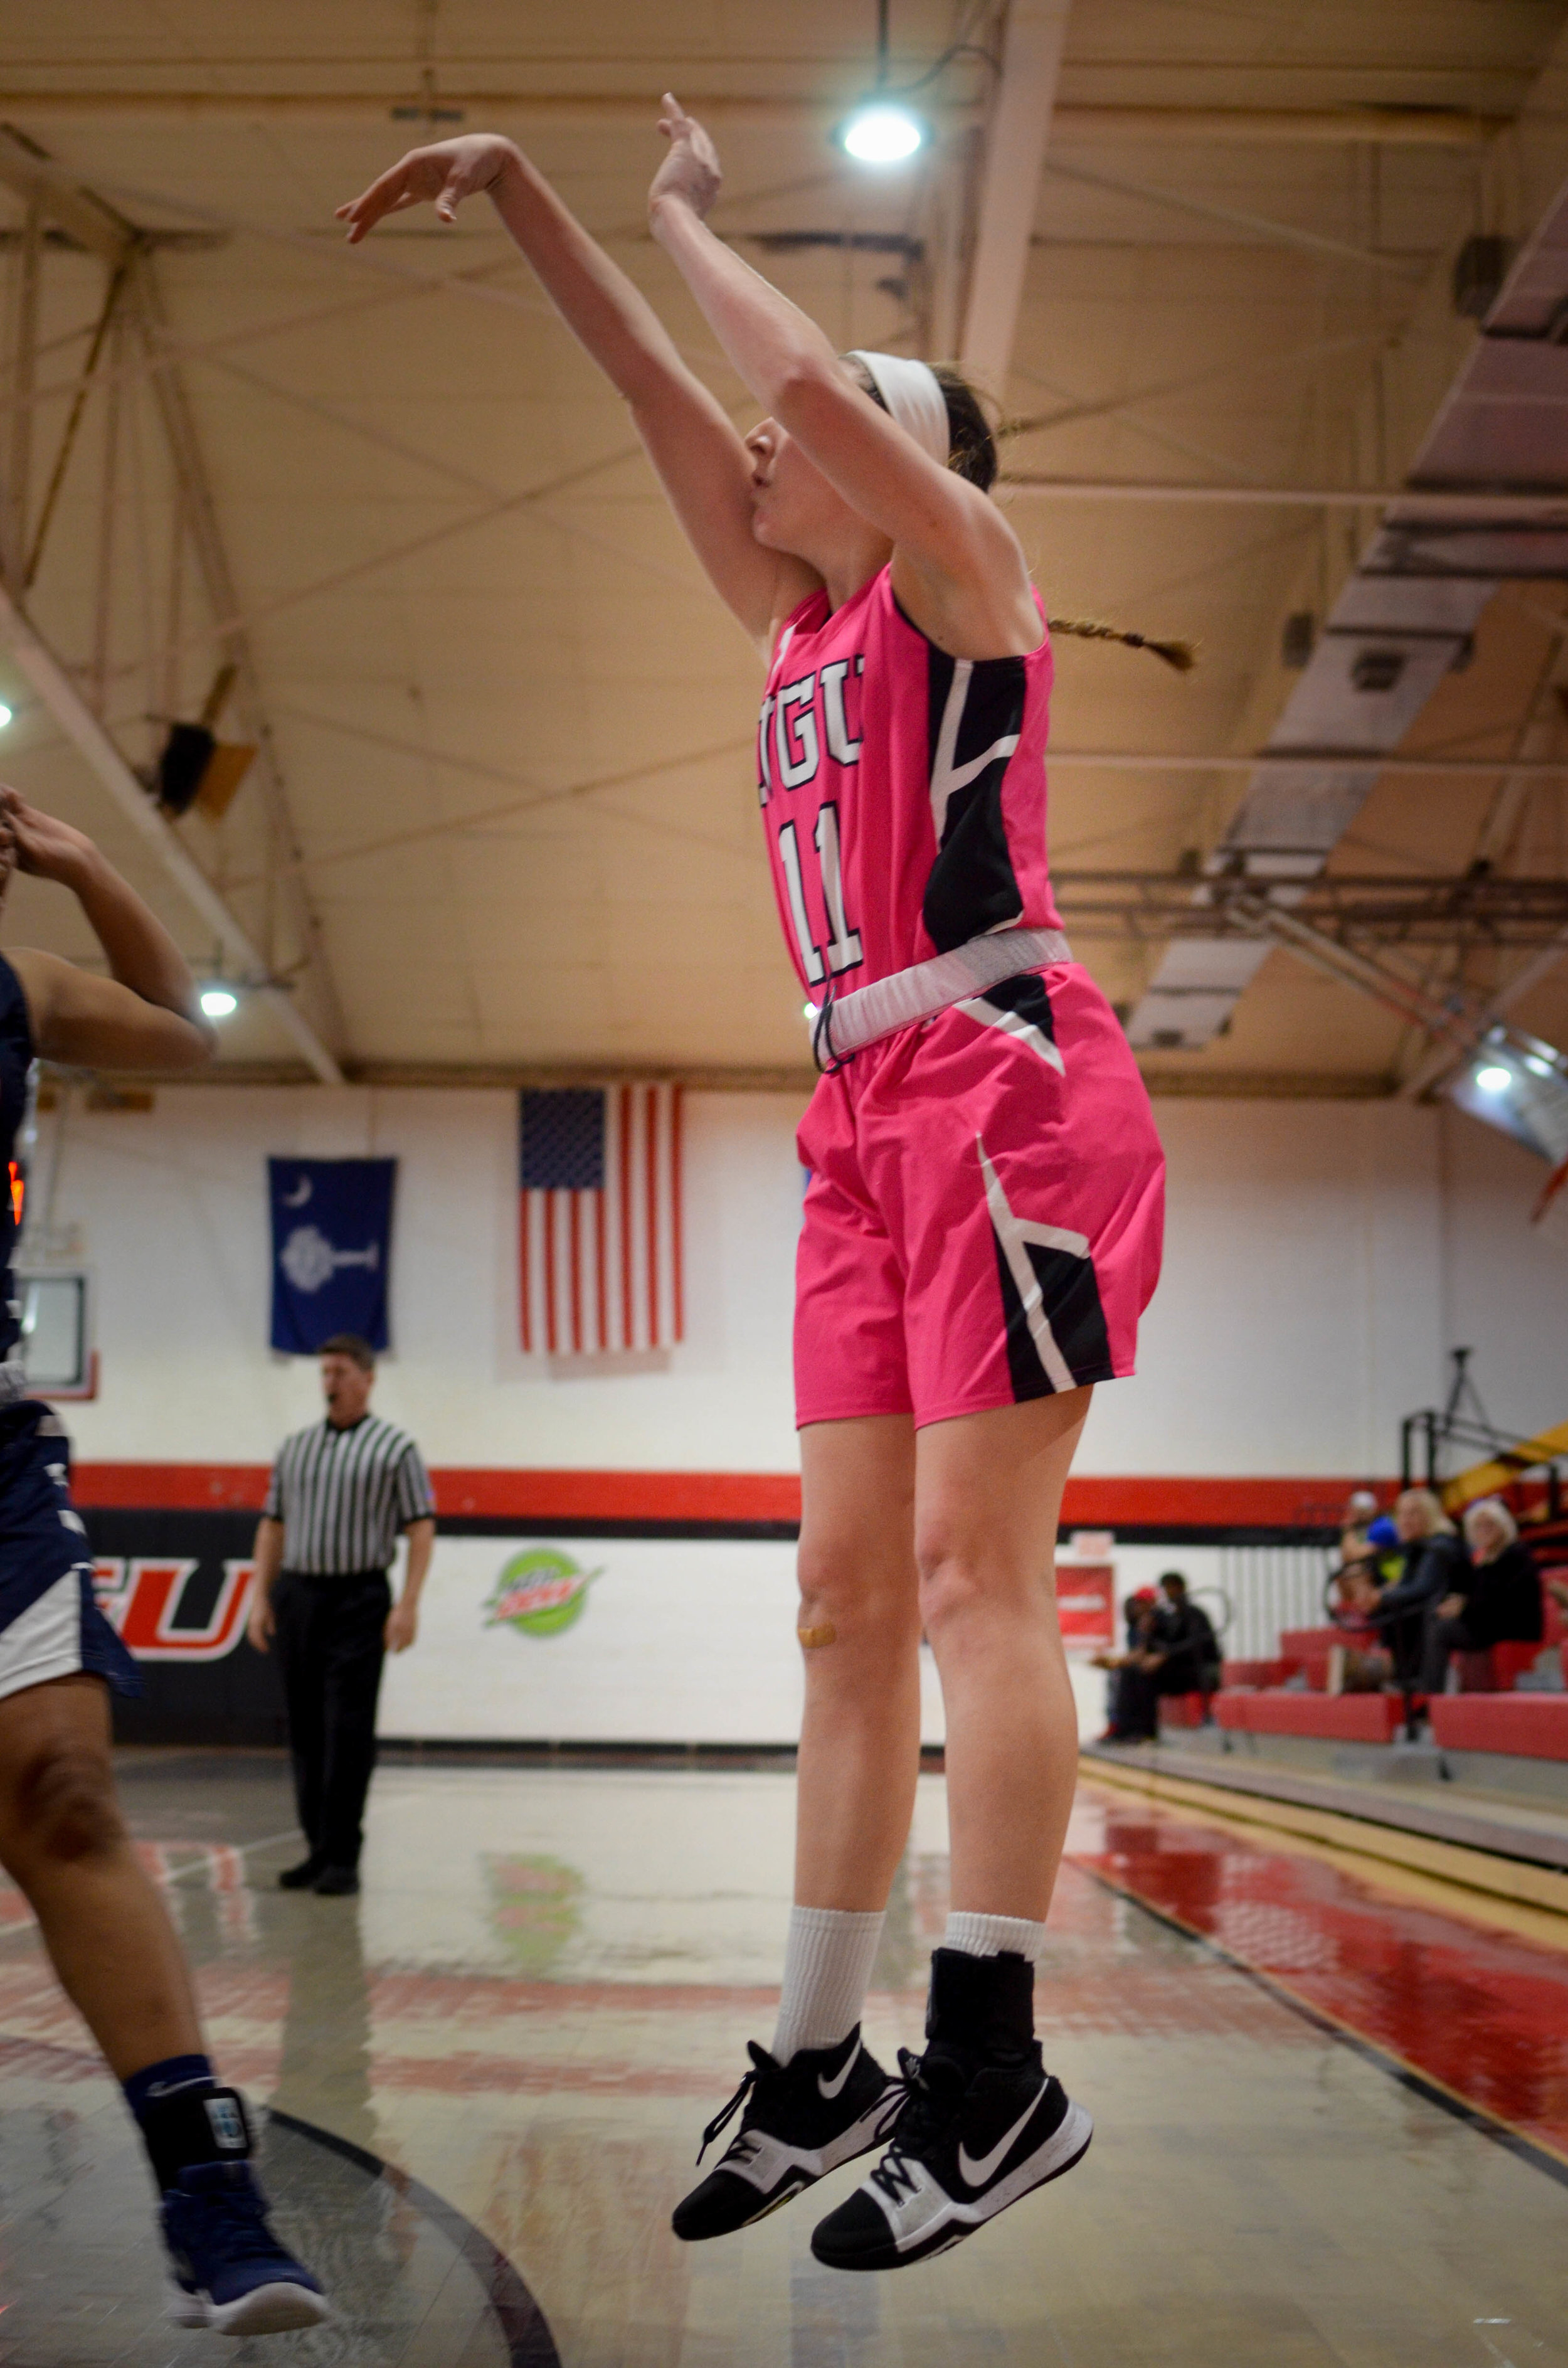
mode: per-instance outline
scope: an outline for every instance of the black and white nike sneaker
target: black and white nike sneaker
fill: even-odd
[[[817,2226],[811,2244],[814,2256],[827,2266],[854,2271],[903,2267],[951,2248],[1028,2192],[1070,2170],[1086,2152],[1094,2131],[1091,2118],[1042,2067],[1040,2046],[1032,2035],[1032,1969],[1023,1958],[974,1958],[941,1949],[934,1958],[930,2044],[923,2058],[900,2051],[905,2100],[881,2160],[849,2198]]]
[[[712,2171],[677,2206],[671,2221],[676,2237],[693,2242],[732,2233],[773,2212],[825,2174],[881,2144],[904,2100],[903,2086],[888,2076],[866,2050],[858,2028],[832,2048],[801,2051],[782,2066],[754,2042],[747,2045],[753,2066],[724,2109],[705,2130],[698,2161],[737,2113],[743,2113],[739,2131]]]

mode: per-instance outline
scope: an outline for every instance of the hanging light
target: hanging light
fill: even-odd
[[[931,136],[930,125],[924,119],[900,101],[873,97],[861,104],[835,131],[834,138],[846,153],[860,163],[883,166],[905,161],[927,144]]]
[[[7,727],[13,719],[13,710],[4,702],[0,702],[0,729]]]
[[[1505,1133],[1555,1167],[1568,1156],[1568,1056],[1550,1044],[1515,1029],[1499,1025],[1491,1029],[1469,1062],[1453,1073],[1442,1087],[1445,1096],[1471,1115]]]
[[[215,981],[201,988],[199,998],[201,1010],[206,1017],[213,1020],[227,1018],[238,1009],[239,998],[232,987]]]
[[[889,90],[889,0],[878,0],[875,85],[873,90],[834,129],[833,139],[852,159],[875,166],[887,166],[908,160],[928,143],[932,136],[930,123],[905,102],[902,94]]]

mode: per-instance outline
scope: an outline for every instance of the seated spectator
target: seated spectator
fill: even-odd
[[[1158,1600],[1154,1588],[1145,1588],[1130,1594],[1123,1606],[1126,1627],[1126,1648],[1122,1653],[1105,1652],[1093,1656],[1091,1665],[1108,1672],[1110,1679],[1107,1691],[1107,1728],[1099,1739],[1103,1743],[1150,1739],[1134,1725],[1134,1705],[1128,1700],[1127,1674],[1137,1666],[1152,1637]]]
[[[1190,1597],[1185,1575],[1167,1571],[1158,1583],[1165,1600],[1156,1612],[1155,1640],[1166,1657],[1163,1665],[1166,1680],[1159,1690],[1166,1693],[1201,1691],[1207,1700],[1220,1686],[1222,1654],[1209,1614]]]
[[[1160,1581],[1165,1601],[1157,1601],[1140,1650],[1128,1656],[1121,1670],[1118,1713],[1124,1741],[1153,1741],[1158,1735],[1158,1703],[1161,1696],[1207,1691],[1203,1682],[1206,1667],[1218,1678],[1219,1650],[1212,1628],[1202,1610],[1187,1600],[1186,1578],[1179,1573],[1166,1573]]]
[[[1401,1575],[1403,1554],[1397,1525],[1391,1515],[1380,1515],[1367,1530],[1367,1550],[1379,1587],[1390,1584]]]
[[[1426,1487],[1403,1490],[1396,1501],[1393,1518],[1402,1551],[1399,1577],[1382,1588],[1369,1614],[1392,1657],[1395,1683],[1415,1691],[1420,1684],[1427,1613],[1447,1598],[1460,1591],[1469,1563],[1465,1549],[1436,1494]]]
[[[1373,1615],[1381,1594],[1376,1563],[1370,1551],[1363,1557],[1346,1562],[1334,1576],[1335,1600],[1332,1617],[1346,1641],[1331,1648],[1326,1691],[1332,1693],[1381,1691],[1392,1675],[1391,1657],[1379,1642],[1379,1631]]]
[[[1499,1498],[1482,1498],[1466,1508],[1462,1527],[1471,1550],[1471,1565],[1450,1592],[1430,1608],[1426,1616],[1422,1673],[1422,1690],[1432,1695],[1444,1691],[1450,1653],[1484,1651],[1501,1641],[1540,1642],[1544,1625],[1541,1586],[1533,1559],[1520,1541],[1512,1513]]]
[[[1347,1562],[1359,1558],[1364,1551],[1369,1529],[1378,1515],[1377,1498],[1371,1490],[1363,1488],[1353,1491],[1346,1501],[1340,1521],[1342,1560]]]

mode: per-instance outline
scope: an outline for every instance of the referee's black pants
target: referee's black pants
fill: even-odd
[[[360,1855],[364,1805],[376,1758],[376,1711],[384,1652],[384,1629],[392,1599],[385,1570],[326,1576],[283,1569],[273,1588],[275,1639],[286,1703],[299,1820],[312,1856],[324,1866],[356,1869]]]

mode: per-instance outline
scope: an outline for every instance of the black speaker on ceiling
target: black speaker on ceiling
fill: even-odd
[[[167,737],[158,761],[156,781],[158,801],[165,810],[175,816],[184,816],[194,803],[217,745],[214,733],[200,723],[175,722],[169,726]]]

